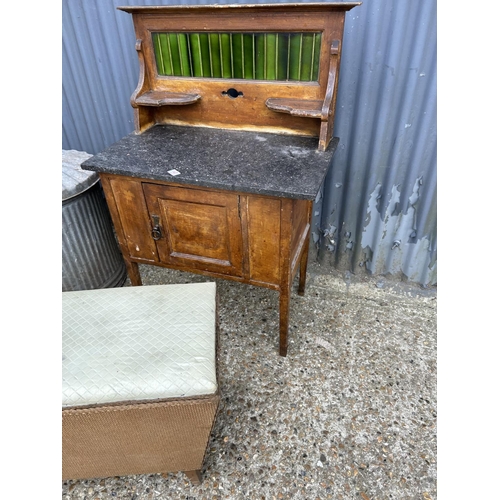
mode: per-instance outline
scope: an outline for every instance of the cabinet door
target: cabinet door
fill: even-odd
[[[237,276],[243,276],[243,247],[239,200],[239,196],[233,193],[202,190],[145,183],[143,187],[152,226],[158,226],[158,231],[153,231],[161,262],[186,270],[193,269]]]
[[[281,225],[281,199],[261,196],[246,196],[243,205],[245,211],[248,228],[249,270],[249,275],[252,280],[256,282],[275,284],[280,284],[280,247]]]
[[[159,258],[155,243],[151,236],[151,230],[141,180],[112,176],[101,175],[101,179],[116,230],[124,257],[129,257],[145,263],[157,263]]]

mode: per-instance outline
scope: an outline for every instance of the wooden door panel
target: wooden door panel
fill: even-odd
[[[280,284],[280,237],[281,203],[279,199],[266,197],[254,196],[249,196],[247,203],[249,262],[250,278],[257,281],[261,281],[267,283]]]
[[[151,262],[158,262],[158,257],[154,241],[151,237],[151,227],[147,216],[147,212],[141,181],[119,178],[111,178],[109,182],[115,202],[116,209],[118,213],[120,224],[130,257]]]
[[[206,191],[196,189],[157,185],[147,183],[143,185],[150,216],[156,215],[159,217],[162,235],[156,242],[161,262],[183,268],[190,267],[210,272],[242,276],[243,249],[241,223],[239,215],[239,198],[237,194]]]
[[[228,244],[230,240],[228,232],[227,207],[172,200],[159,200],[162,214],[167,225],[171,254],[180,257],[192,258],[203,257],[219,262],[224,265],[230,265],[231,250]]]

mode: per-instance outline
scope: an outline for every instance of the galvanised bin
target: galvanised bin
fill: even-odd
[[[117,243],[108,209],[97,173],[85,171],[80,168],[81,163],[90,157],[89,153],[73,150],[62,150],[62,291],[70,291],[118,287],[123,285],[127,277],[125,265]]]

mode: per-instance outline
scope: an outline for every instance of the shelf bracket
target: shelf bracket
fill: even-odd
[[[295,116],[307,118],[313,118],[321,120],[320,126],[318,151],[326,151],[333,134],[333,125],[337,86],[339,64],[340,60],[340,40],[334,40],[331,45],[330,50],[330,60],[328,77],[324,100],[317,100],[290,98],[270,98],[266,100],[265,104],[267,108],[277,112],[286,113]]]
[[[139,64],[139,75],[138,84],[130,99],[130,102],[134,112],[134,125],[136,134],[140,134],[154,125],[154,117],[149,109],[144,109],[138,105],[137,100],[139,95],[147,85],[147,78],[143,50],[143,43],[142,39],[137,39],[135,45],[138,56]]]
[[[133,108],[137,108],[136,99],[140,91],[143,89],[145,81],[145,69],[144,56],[142,50],[142,39],[137,39],[135,44],[135,48],[138,54],[139,64],[139,77],[137,86],[130,99],[131,104]]]
[[[321,113],[321,121],[319,143],[318,149],[321,151],[325,151],[333,135],[333,128],[334,116],[337,88],[338,72],[340,60],[340,40],[334,40],[331,45],[330,52],[330,62],[328,79],[326,91]]]

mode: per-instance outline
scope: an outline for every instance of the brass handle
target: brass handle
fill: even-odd
[[[162,238],[162,234],[161,227],[159,223],[159,217],[156,215],[152,215],[153,227],[151,233],[152,238],[156,241],[157,241]]]

